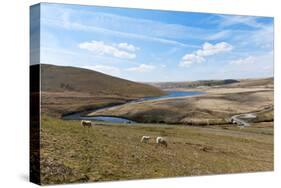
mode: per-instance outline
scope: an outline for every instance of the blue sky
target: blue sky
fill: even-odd
[[[41,55],[40,63],[81,67],[98,71],[111,75],[131,80],[145,82],[203,80],[207,79],[250,78],[268,77],[273,76],[273,18],[264,17],[242,16],[168,11],[133,9],[57,4],[50,4],[42,3],[41,8]]]

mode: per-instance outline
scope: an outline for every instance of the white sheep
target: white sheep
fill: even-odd
[[[156,140],[156,144],[158,145],[162,145],[166,147],[168,146],[168,144],[166,140],[167,139],[165,139],[162,137],[157,137]]]
[[[141,141],[141,143],[146,143],[152,138],[149,136],[142,136]]]
[[[86,127],[91,127],[92,126],[92,122],[88,120],[82,120],[81,122],[81,126]]]

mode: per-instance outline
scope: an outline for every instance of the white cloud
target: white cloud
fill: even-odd
[[[139,48],[134,46],[134,45],[126,43],[120,43],[116,46],[120,49],[122,49],[133,52],[137,51]]]
[[[274,60],[273,57],[273,51],[270,51],[265,53],[253,56],[253,55],[248,56],[248,57],[236,59],[229,62],[229,65],[249,66],[253,67],[253,64],[258,65],[257,69],[258,68],[263,68],[268,69],[268,67],[274,68],[273,67]]]
[[[182,57],[181,61],[179,64],[180,67],[189,67],[191,64],[196,63],[201,63],[205,61],[206,61],[206,57],[211,56],[225,52],[231,51],[233,48],[233,46],[225,42],[221,42],[213,45],[213,44],[207,42],[203,44],[202,48],[192,53],[186,54]]]
[[[255,58],[251,56],[248,56],[248,57],[235,60],[230,61],[229,65],[230,64],[235,64],[239,65],[246,64],[251,64],[255,63]]]
[[[274,71],[274,60],[273,51],[269,51],[267,52],[259,53],[255,53],[243,58],[238,58],[231,61],[223,66],[219,68],[218,68],[213,76],[216,78],[235,78],[233,79],[239,78],[237,79],[246,78],[256,78],[269,77],[273,76]]]
[[[88,50],[89,51],[90,51],[96,55],[108,55],[119,58],[132,59],[136,58],[136,54],[119,48],[114,45],[110,45],[106,44],[102,41],[94,41],[94,40],[90,42],[84,42],[80,44],[79,43],[79,48]],[[130,45],[126,43],[127,47],[129,46],[129,47],[133,48],[133,45]],[[124,42],[123,44],[125,44]]]
[[[199,56],[204,57],[214,55],[219,53],[231,51],[233,49],[232,45],[229,44],[225,42],[221,42],[213,45],[207,42],[205,44],[204,42],[202,49],[197,50],[196,55]]]
[[[120,72],[121,72],[119,68],[111,66],[99,65],[95,65],[93,66],[83,66],[83,68],[84,68],[97,71],[102,73],[114,76],[120,76]]]
[[[149,72],[155,69],[155,66],[146,64],[142,64],[136,67],[133,67],[126,69],[127,71],[142,72]]]
[[[180,62],[179,66],[184,67],[189,67],[191,64],[196,63],[201,63],[205,61],[205,58],[202,57],[195,54],[186,54],[186,55],[182,57],[182,61]]]

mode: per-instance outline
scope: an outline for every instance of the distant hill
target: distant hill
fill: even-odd
[[[269,77],[271,78],[267,78],[251,79],[242,79],[238,81],[240,81],[239,83],[231,84],[231,86],[236,87],[259,87],[259,86],[263,87],[267,86],[265,87],[273,87],[274,85],[274,81],[273,77]]]
[[[72,67],[60,66],[45,64],[41,64],[41,91],[57,92],[68,91],[88,93],[95,96],[113,95],[117,96],[126,97],[135,97],[135,98],[147,96],[159,96],[164,94],[164,92],[158,88],[146,84],[134,82],[119,78],[107,75],[96,71],[80,68]],[[35,66],[40,66],[38,65],[32,65]]]
[[[167,82],[151,83],[151,85],[153,85],[162,89],[182,88],[192,88],[203,87],[218,86],[230,84],[236,83],[240,83],[239,82],[238,80],[230,79],[226,79],[224,80],[201,80],[197,81],[179,82]]]

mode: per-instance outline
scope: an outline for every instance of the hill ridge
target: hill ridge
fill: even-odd
[[[147,96],[159,96],[164,94],[164,92],[158,88],[147,84],[132,81],[121,78],[116,77],[109,75],[96,71],[88,69],[69,66],[63,66],[48,64],[40,64],[41,76],[41,90],[44,91],[59,92],[66,91],[87,92],[96,96],[103,95],[112,95],[133,97],[137,98]],[[31,66],[36,66],[35,64]]]

